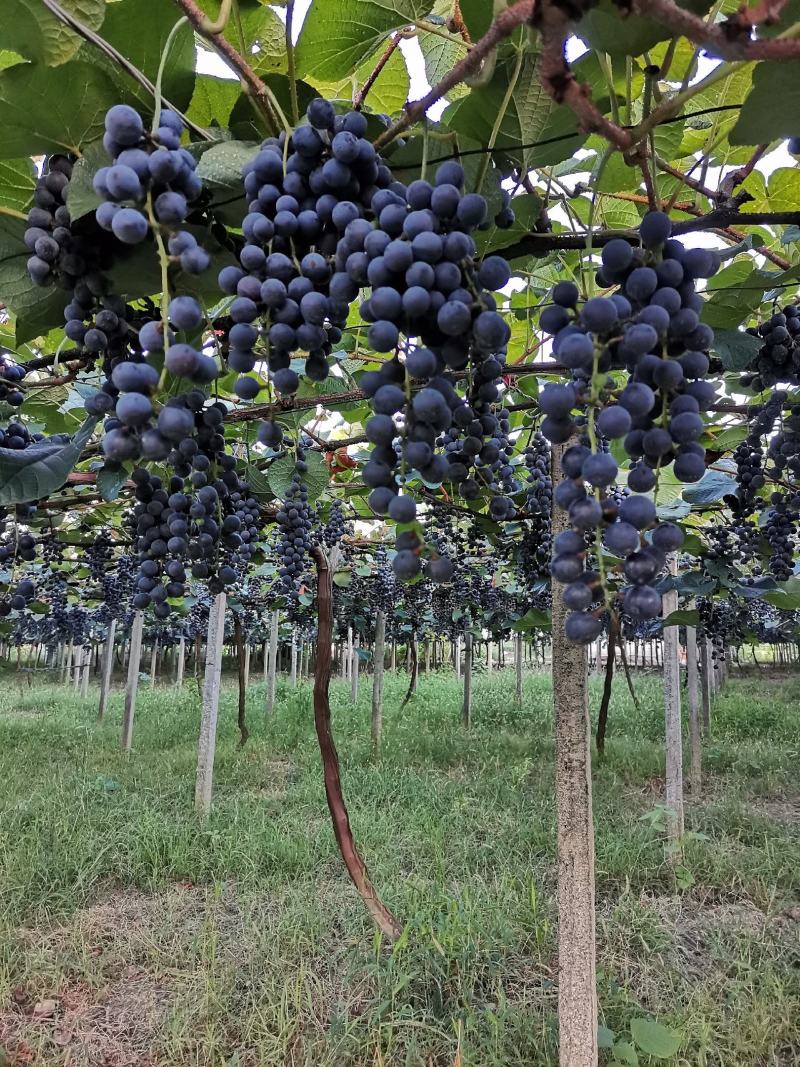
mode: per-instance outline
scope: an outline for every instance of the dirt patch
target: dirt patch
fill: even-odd
[[[778,825],[793,828],[800,826],[800,795],[796,796],[783,796],[756,798],[746,803],[747,809],[754,813],[761,816]]]
[[[796,954],[800,962],[800,907],[791,906],[774,915],[768,915],[748,900],[720,902],[700,901],[693,898],[646,897],[641,900],[642,906],[653,911],[672,937],[672,950],[676,963],[701,980],[707,976],[710,957],[714,955],[715,947],[720,941],[743,938],[761,943],[766,947],[774,947],[776,952]]]
[[[118,892],[106,900],[77,912],[70,924],[45,929],[17,931],[17,948],[25,957],[27,980],[15,989],[9,1002],[0,1005],[0,1050],[6,1051],[8,1067],[28,1064],[57,1067],[145,1067],[156,1063],[155,1055],[171,1011],[186,992],[186,976],[176,973],[169,965],[178,938],[185,943],[197,936],[211,909],[220,910],[220,894],[211,903],[210,892],[189,886],[176,886],[161,894],[150,896],[135,891]]]

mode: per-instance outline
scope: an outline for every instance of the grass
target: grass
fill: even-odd
[[[407,928],[394,950],[377,940],[336,852],[323,792],[308,689],[280,686],[277,716],[263,722],[263,686],[253,684],[248,695],[251,742],[239,749],[233,686],[223,690],[213,814],[202,826],[192,811],[198,713],[196,687],[140,689],[131,760],[118,752],[122,696],[115,692],[106,724],[95,725],[96,691],[85,701],[59,686],[21,684],[12,672],[0,678],[0,1049],[0,1064],[121,1065],[475,1067],[557,1063],[555,870],[550,685],[545,675],[526,675],[524,709],[514,708],[511,671],[477,678],[472,732],[459,727],[459,691],[451,676],[423,676],[417,698],[401,712],[405,675],[385,679],[385,746],[380,763],[369,758],[369,684],[353,708],[344,684],[333,684],[333,711],[351,820],[377,887]],[[594,769],[601,1021],[626,1040],[633,1020],[648,1016],[680,1030],[682,1045],[672,1064],[743,1067],[800,1063],[799,834],[800,679],[770,671],[732,681],[714,707],[714,739],[705,747],[706,791],[687,806],[686,869],[676,887],[658,824],[663,782],[663,712],[658,678],[639,676],[640,711],[620,684],[613,691],[606,762]],[[592,679],[592,707],[599,704],[601,680]]]

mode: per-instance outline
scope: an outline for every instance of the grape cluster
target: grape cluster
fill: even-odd
[[[312,514],[308,501],[308,489],[303,483],[303,475],[307,473],[304,450],[298,446],[292,480],[276,517],[279,534],[276,547],[279,560],[279,576],[285,593],[296,593],[300,586],[312,544]]]
[[[47,286],[57,282],[63,289],[72,290],[79,284],[102,289],[102,280],[98,273],[98,263],[104,252],[94,241],[92,232],[81,234],[73,232],[71,216],[67,204],[67,194],[74,164],[67,155],[49,156],[44,163],[41,175],[37,179],[33,195],[33,205],[29,211],[24,241],[31,254],[27,262],[28,274],[35,285]]]
[[[794,572],[794,560],[797,549],[798,522],[800,518],[800,492],[790,495],[776,492],[772,494],[764,532],[771,551],[769,566],[771,572],[778,582],[788,580]]]
[[[547,386],[541,393],[542,433],[553,442],[566,442],[578,429],[574,409],[586,409],[587,441],[569,447],[562,460],[564,480],[555,491],[556,504],[569,511],[572,529],[558,536],[551,571],[555,579],[568,584],[564,598],[571,611],[565,627],[573,640],[590,641],[599,634],[603,622],[592,606],[602,599],[598,572],[585,570],[585,532],[602,528],[606,549],[623,559],[622,570],[629,585],[622,596],[622,610],[635,621],[657,617],[661,598],[652,585],[665,566],[667,554],[678,549],[684,538],[680,528],[670,523],[657,524],[655,504],[642,494],[655,487],[657,469],[671,462],[679,481],[697,481],[705,471],[705,452],[698,440],[705,427],[700,413],[712,405],[715,387],[703,379],[709,368],[708,350],[714,333],[698,320],[703,300],[695,291],[695,280],[712,276],[720,266],[718,255],[703,249],[688,249],[670,237],[671,221],[662,212],[649,212],[640,226],[641,250],[616,238],[603,247],[598,285],[620,285],[619,293],[588,299],[578,308],[578,288],[568,281],[556,285],[552,304],[542,312],[541,326],[554,335],[553,352],[574,373],[572,383]],[[608,491],[618,478],[618,465],[611,452],[601,448],[597,438],[623,439],[623,448],[635,462],[627,479],[633,495],[617,501]],[[609,371],[626,370],[627,382],[620,388]]]
[[[524,467],[525,512],[530,525],[529,536],[537,561],[541,563],[541,573],[547,572],[550,555],[551,539],[550,520],[552,505],[551,457],[549,444],[542,434],[538,431],[533,434],[530,442],[523,452]]]
[[[755,370],[742,376],[742,384],[758,392],[774,386],[779,382],[800,386],[800,306],[791,303],[755,328],[749,328],[746,332],[761,339],[762,344],[754,360]]]
[[[331,506],[327,521],[324,523],[322,531],[322,540],[326,547],[330,548],[339,543],[346,534],[350,531],[350,527],[345,518],[341,501],[335,500]]]
[[[54,444],[63,444],[69,442],[69,434],[57,434],[47,438],[42,433],[31,433],[26,425],[13,419],[4,427],[0,427],[0,448],[23,450],[37,445],[45,441]]]
[[[224,438],[221,431],[223,407],[219,403],[197,411],[192,420],[193,437],[186,434],[167,458],[175,470],[165,486],[160,477],[138,467],[132,474],[137,502],[126,521],[132,532],[140,566],[133,606],[138,610],[153,605],[156,618],[165,619],[170,613],[169,599],[185,596],[189,567],[192,578],[205,581],[213,594],[237,582],[257,549],[260,527],[260,513],[257,501],[250,494],[248,484],[238,477],[235,458],[224,451]]]
[[[150,137],[138,112],[128,105],[120,104],[111,107],[105,117],[104,147],[112,161],[111,165],[98,169],[93,180],[94,189],[104,202],[94,212],[98,224],[127,246],[143,242],[150,231],[150,210],[156,223],[175,232],[184,223],[191,203],[199,197],[203,187],[195,172],[196,162],[191,153],[179,146],[184,124],[180,116],[168,109],[162,109],[154,136]],[[208,257],[204,250],[194,247],[187,250],[180,266],[192,273],[201,273],[208,265]]]
[[[8,354],[0,352],[0,402],[4,402],[12,407],[19,407],[23,403],[24,395],[17,385],[26,377],[26,368],[22,365],[16,363]]]
[[[318,97],[309,104],[306,123],[293,130],[287,143],[285,133],[265,140],[255,158],[243,167],[245,192],[250,201],[242,227],[246,242],[239,256],[241,267],[224,267],[218,278],[221,291],[234,297],[229,313],[233,320],[227,364],[242,375],[233,386],[241,399],[252,399],[260,389],[259,381],[247,375],[255,366],[259,321],[268,347],[268,367],[272,384],[280,394],[293,394],[299,386],[299,376],[291,366],[292,353],[305,352],[304,375],[319,382],[328,376],[328,355],[341,337],[351,303],[358,293],[359,284],[344,268],[346,241],[362,242],[371,225],[364,217],[376,189],[390,185],[391,175],[366,137],[367,119],[358,111],[337,117],[331,104]]]

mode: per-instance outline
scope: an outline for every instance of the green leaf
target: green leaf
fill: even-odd
[[[115,47],[154,83],[166,40],[181,14],[175,5],[158,0],[117,0],[108,4],[102,31],[103,38]],[[181,111],[188,107],[194,90],[196,57],[193,28],[187,23],[178,32],[172,43],[164,72],[162,93]],[[153,113],[153,96],[87,41],[80,53],[80,58],[100,66],[115,82],[117,89],[117,102],[124,102],[139,107],[145,116]]]
[[[105,467],[98,472],[96,479],[96,484],[102,499],[107,502],[115,500],[118,496],[128,477],[129,472],[125,467],[121,467],[117,470]]]
[[[318,452],[308,452],[306,455],[307,471],[303,476],[303,483],[308,489],[309,502],[315,501],[329,484],[329,473],[322,455]],[[267,476],[269,486],[275,497],[281,500],[285,500],[294,473],[295,463],[294,457],[287,455],[276,460],[270,465]]]
[[[269,6],[259,5],[258,11],[251,16],[245,29],[248,42],[258,48],[251,60],[253,68],[258,75],[270,73],[285,73],[287,69],[286,36],[285,24]]]
[[[712,503],[720,500],[727,495],[734,495],[737,487],[736,479],[732,475],[720,470],[708,469],[698,483],[683,488],[683,497],[686,502],[695,505],[702,505]],[[728,464],[729,460],[720,460],[720,464]]]
[[[477,231],[474,236],[479,253],[483,255],[510,247],[532,231],[541,214],[543,203],[542,198],[536,194],[525,194],[513,198],[511,205],[515,215],[515,222],[507,229],[499,229],[493,225],[487,231]]]
[[[351,584],[352,576],[352,572],[348,570],[335,572],[332,579],[334,584],[338,587],[346,587]]]
[[[41,288],[34,285],[29,278],[26,267],[29,252],[23,241],[23,235],[26,228],[25,221],[0,214],[0,292],[9,309],[16,315],[16,343],[19,345],[46,332],[51,328],[63,324],[63,311],[68,299],[68,294],[60,288]]]
[[[622,1041],[615,1044],[613,1051],[614,1058],[612,1064],[624,1065],[624,1067],[638,1067],[639,1059],[634,1046],[628,1042]]]
[[[598,1027],[598,1048],[603,1049],[612,1049],[616,1035],[614,1031],[601,1024]]]
[[[400,110],[408,97],[410,81],[403,54],[399,49],[395,49],[387,62],[386,61],[368,94],[368,105],[374,111],[388,114],[392,114]],[[346,79],[335,82],[322,81],[311,75],[307,75],[308,81],[323,95],[330,99],[340,98],[350,101],[355,93],[365,84],[386,49],[382,46],[371,55]]]
[[[757,197],[742,204],[741,209],[743,213],[770,211],[796,211],[800,205],[800,173],[797,167],[790,168],[778,168],[769,177],[766,191],[762,198]],[[746,191],[753,192],[749,186]]]
[[[756,65],[753,76],[753,85],[739,113],[738,119],[729,136],[730,143],[738,145],[753,145],[769,142],[777,138],[795,136],[800,126],[800,61],[792,61],[784,63],[761,62]]]
[[[31,60],[54,67],[65,63],[74,57],[83,44],[83,38],[63,22],[39,0],[6,0],[3,9],[3,45],[15,50]],[[60,0],[62,7],[90,29],[96,30],[102,25],[106,8],[105,0]]]
[[[676,610],[666,617],[663,621],[662,626],[664,627],[685,625],[686,626],[697,626],[699,621],[699,611],[695,610]]]
[[[80,457],[81,451],[90,438],[98,419],[90,415],[73,438],[53,441],[45,441],[22,450],[0,448],[0,505],[7,505],[30,502],[46,497],[61,488]]]
[[[0,128],[4,132],[0,142],[0,158],[9,159],[51,152],[79,152],[82,145],[103,137],[105,112],[120,98],[111,79],[94,65],[76,60],[55,69],[35,64],[25,64],[12,67],[0,73]],[[42,102],[36,107],[34,101]]]
[[[612,54],[617,53],[633,56],[641,55],[660,41],[672,36],[672,31],[661,23],[636,15],[621,16],[619,7],[611,0],[602,1],[579,22],[575,32],[594,49]],[[697,14],[705,14],[711,6],[710,0],[683,0],[678,6],[686,8]]]
[[[529,51],[525,56],[497,134],[496,145],[512,158],[526,164],[530,155],[530,149],[519,147],[539,140],[556,105],[542,86],[537,73],[537,55]],[[450,128],[469,137],[484,146],[488,143],[507,94],[517,59],[513,56],[498,64],[492,81],[484,88],[473,89],[471,93],[452,104],[442,119]]]
[[[297,74],[327,80],[344,79],[368,57],[392,31],[426,15],[430,9],[430,0],[332,0],[315,0],[305,18],[296,49]]]
[[[492,4],[485,0],[460,0],[461,14],[473,43],[486,33],[492,21]]]
[[[26,212],[30,205],[35,185],[35,173],[32,161],[28,158],[0,161],[0,206],[14,210]]]
[[[109,165],[110,159],[101,141],[95,141],[85,146],[81,157],[74,166],[67,194],[67,203],[72,220],[76,221],[88,214],[94,212],[101,202],[101,198],[97,195],[92,184],[94,176],[101,167]]]
[[[762,301],[764,289],[763,278],[752,266],[752,260],[748,257],[736,261],[718,273],[707,285],[707,290],[711,295],[704,305],[701,315],[702,320],[714,328],[732,329],[741,324]]]
[[[270,485],[268,477],[259,468],[252,464],[245,466],[244,477],[245,481],[249,484],[252,495],[258,500],[273,500],[275,495]]]
[[[211,189],[222,187],[229,192],[234,191],[244,195],[243,187],[242,166],[252,160],[257,150],[257,145],[251,142],[232,140],[218,143],[204,152],[198,163],[196,173]]]
[[[650,1019],[640,1018],[631,1021],[631,1033],[634,1041],[641,1051],[658,1059],[668,1059],[677,1053],[682,1043],[683,1037],[681,1032]]]
[[[195,87],[189,107],[186,114],[193,121],[204,128],[227,127],[233,109],[241,94],[241,89],[238,81],[229,79],[218,78],[210,75],[198,74],[196,78]]]
[[[723,366],[726,370],[740,371],[744,369],[750,365],[756,357],[761,346],[761,340],[741,330],[733,330],[721,329],[715,331],[715,338],[713,349],[720,358]]]
[[[431,85],[438,83],[444,75],[448,73],[458,61],[464,58],[468,49],[466,43],[460,35],[446,32],[445,27],[439,27],[441,33],[419,31],[418,39],[422,53],[427,81]],[[467,94],[470,90],[462,82],[445,95],[444,100],[453,100]]]

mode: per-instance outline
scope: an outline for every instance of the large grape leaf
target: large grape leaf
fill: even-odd
[[[303,476],[303,483],[308,489],[309,501],[313,502],[327,487],[329,483],[329,473],[322,455],[318,452],[310,452],[306,454],[307,471]],[[283,456],[272,463],[268,469],[267,476],[269,488],[276,498],[284,500],[291,484],[295,466],[295,459],[290,456]]]
[[[76,32],[66,25],[39,0],[5,0],[2,15],[3,24],[2,37],[4,47],[15,50],[30,60],[53,66],[61,65],[73,58],[83,44],[83,40]],[[61,6],[88,28],[96,30],[102,25],[106,9],[105,0],[60,0]]]
[[[111,78],[96,66],[79,60],[74,60],[55,69],[36,64],[21,64],[0,72],[0,158],[11,159],[51,152],[79,152],[81,146],[102,136],[104,128],[104,114],[119,98]]]
[[[98,420],[93,416],[89,416],[72,439],[63,435],[57,441],[47,440],[22,450],[0,448],[0,505],[9,505],[33,501],[44,498],[61,488],[80,457],[81,451],[90,438]]]
[[[0,161],[0,206],[19,211],[26,211],[30,205],[35,184],[35,173],[32,161],[28,158],[13,160],[6,160]]]
[[[713,349],[720,358],[723,366],[726,370],[737,371],[745,369],[753,362],[761,346],[760,339],[740,330],[716,329]]]
[[[149,78],[154,84],[166,40],[181,14],[175,5],[158,0],[118,0],[108,5],[102,36]],[[172,43],[164,71],[162,92],[179,109],[184,110],[191,101],[195,79],[196,52],[192,27],[187,23],[178,32]],[[152,114],[153,96],[88,41],[79,53],[81,59],[99,66],[113,79],[117,87],[117,100],[137,106],[146,114]]]
[[[344,79],[367,58],[392,31],[423,17],[430,11],[430,0],[314,0],[303,24],[296,50],[296,61],[298,74],[326,80]]]
[[[752,87],[739,113],[738,120],[729,135],[730,144],[743,145],[753,145],[768,142],[776,138],[795,136],[800,126],[800,60],[782,63],[762,62],[755,66]]]
[[[402,52],[397,48],[384,65],[369,92],[366,103],[373,112],[392,114],[400,110],[408,97],[410,80]],[[349,100],[363,87],[386,48],[382,47],[367,58],[349,78],[335,82],[320,81],[309,74],[308,80],[320,93],[330,99],[340,98]]]
[[[194,91],[190,105],[186,113],[187,117],[202,127],[209,128],[217,127],[226,128],[234,106],[241,95],[241,88],[238,81],[198,73]]]
[[[663,24],[642,16],[635,15],[621,16],[620,7],[611,0],[600,0],[599,4],[581,20],[576,28],[576,34],[595,50],[613,54],[618,53],[634,56],[641,55],[659,42],[672,36],[672,31]],[[679,6],[698,14],[705,14],[712,5],[711,0],[679,0]]]

